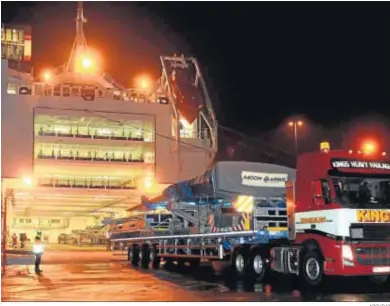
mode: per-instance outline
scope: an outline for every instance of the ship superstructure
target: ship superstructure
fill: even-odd
[[[183,56],[161,56],[162,75],[153,85],[127,89],[100,69],[92,51],[88,47],[83,28],[84,22],[83,5],[80,1],[77,8],[76,35],[71,53],[66,63],[61,67],[44,71],[34,78],[30,75],[18,73],[8,67],[6,59],[2,61],[2,179],[18,183],[9,185],[13,195],[9,210],[8,226],[15,231],[34,231],[39,229],[49,234],[51,240],[56,241],[59,233],[94,225],[105,217],[126,217],[126,210],[139,203],[142,195],[152,196],[158,194],[168,184],[197,175],[206,170],[217,151],[216,122],[209,95],[197,59]]]

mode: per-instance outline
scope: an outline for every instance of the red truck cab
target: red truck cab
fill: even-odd
[[[301,275],[309,285],[320,285],[324,275],[353,276],[369,276],[378,281],[384,282],[390,275],[390,164],[384,156],[366,155],[349,151],[338,151],[325,150],[321,152],[307,153],[298,158],[296,180],[287,184],[287,201],[289,220],[289,238],[294,245],[286,249],[282,247],[272,250],[273,264],[273,269],[283,273],[292,273]]]

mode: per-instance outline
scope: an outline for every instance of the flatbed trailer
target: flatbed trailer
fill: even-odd
[[[223,261],[231,265],[237,276],[249,275],[259,280],[263,278],[270,261],[270,252],[272,247],[289,244],[287,226],[288,220],[286,207],[263,207],[265,198],[253,198],[253,209],[252,214],[242,213],[247,219],[246,225],[239,227],[223,229],[212,227],[208,230],[217,232],[181,234],[173,234],[155,231],[151,235],[151,229],[140,229],[132,232],[118,233],[110,238],[111,249],[114,250],[114,255],[127,256],[128,261],[135,266],[139,265],[145,268],[151,267],[158,268],[162,259],[166,261],[175,261],[179,264],[188,263],[192,266],[197,266],[202,261]],[[277,201],[281,198],[274,198],[273,201]],[[245,264],[249,259],[250,265]]]
[[[250,225],[243,230],[235,225],[225,232],[220,228],[216,230],[211,226],[203,234],[184,234],[162,235],[139,231],[131,237],[110,238],[110,242],[127,254],[129,262],[147,268],[151,266],[157,269],[161,260],[176,261],[180,264],[187,262],[196,267],[201,260],[228,262],[237,276],[262,281],[270,270],[283,274],[296,275],[309,287],[318,287],[326,276],[361,277],[376,285],[387,286],[390,279],[390,197],[390,163],[374,156],[363,156],[359,153],[353,154],[349,152],[324,150],[325,151],[305,154],[298,159],[296,179],[288,168],[275,165],[257,165],[252,163],[227,165],[226,169],[234,169],[229,173],[221,167],[219,177],[211,175],[205,179],[199,178],[187,184],[194,190],[210,190],[215,193],[230,190],[243,192],[237,194],[253,193],[253,205],[245,204],[250,217],[246,219]],[[267,206],[266,202],[276,195],[280,197],[281,192],[284,196],[284,207],[274,204]],[[179,216],[186,217],[184,210],[174,211],[182,206],[172,205],[170,211]],[[180,186],[172,186],[171,191],[180,190]],[[235,207],[237,212],[242,212],[242,206]],[[252,172],[247,172],[245,168],[251,168]],[[204,211],[214,213],[214,209]]]
[[[167,210],[174,216],[169,225],[175,224],[174,218],[180,219],[184,227],[178,230],[173,226],[167,227],[166,231],[159,232],[150,227],[141,230],[124,224],[122,228],[133,228],[133,231],[119,232],[113,232],[109,240],[114,254],[127,256],[128,261],[133,265],[139,265],[145,268],[151,267],[156,268],[160,265],[161,260],[168,261],[176,261],[179,265],[187,263],[195,267],[199,265],[200,261],[219,261],[230,265],[237,277],[253,278],[260,281],[265,277],[270,265],[271,248],[290,245],[288,238],[288,220],[285,193],[285,181],[288,177],[295,178],[295,170],[284,166],[258,163],[228,162],[218,162],[212,170],[193,180],[180,182],[167,188],[168,199]],[[267,178],[259,184],[257,175],[262,172]],[[249,169],[256,172],[244,171]]]
[[[112,239],[111,243],[117,244],[116,250],[127,252],[127,259],[133,265],[140,265],[144,268],[152,267],[158,269],[161,259],[168,260],[175,260],[179,263],[183,263],[187,262],[192,266],[198,266],[201,260],[216,261],[229,261],[239,275],[248,272],[260,281],[263,275],[261,266],[269,264],[269,259],[270,251],[273,246],[289,243],[285,237],[283,231],[265,230],[263,231],[251,231],[216,233],[162,236]],[[244,271],[244,265],[240,262],[248,259],[253,261],[253,271]]]

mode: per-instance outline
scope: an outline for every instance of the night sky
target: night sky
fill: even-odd
[[[389,148],[389,132],[390,102],[389,98],[390,70],[390,14],[390,4],[386,2],[234,2],[141,2],[137,3],[121,2],[84,2],[84,13],[89,22],[85,26],[85,33],[89,45],[99,51],[104,59],[105,70],[126,86],[131,86],[135,76],[143,72],[158,77],[160,70],[158,55],[162,54],[183,53],[197,57],[203,69],[219,122],[224,125],[254,137],[256,142],[240,139],[243,148],[251,146],[262,147],[264,141],[291,153],[291,133],[286,126],[287,119],[296,115],[306,122],[300,134],[300,149],[304,150],[318,147],[318,142],[326,138],[340,146],[351,148],[361,138],[373,136],[379,140],[384,150]],[[65,62],[72,46],[75,30],[76,3],[69,2],[55,3],[28,3],[2,2],[2,22],[28,23],[33,26],[33,62],[36,70],[61,64]],[[229,145],[236,149],[238,144],[233,142]]]

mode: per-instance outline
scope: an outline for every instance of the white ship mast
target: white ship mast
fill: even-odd
[[[82,1],[78,1],[77,8],[77,16],[75,20],[76,22],[76,35],[68,62],[66,66],[66,71],[70,72],[71,71],[75,71],[76,61],[76,60],[80,54],[86,54],[88,50],[87,44],[83,29],[83,24],[87,22],[88,21],[84,18],[83,11],[83,3]]]

